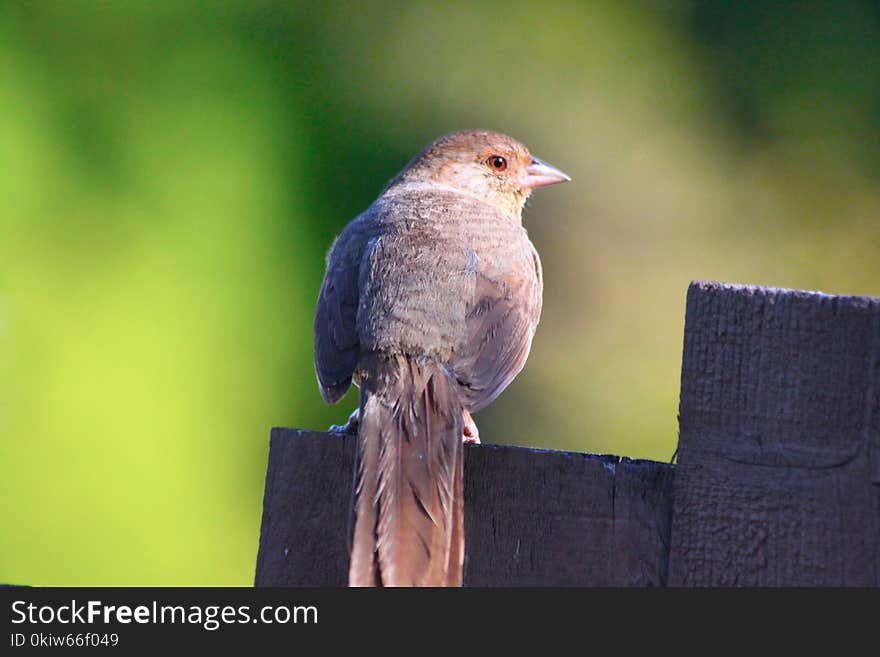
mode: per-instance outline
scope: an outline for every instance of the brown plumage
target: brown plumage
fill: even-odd
[[[521,223],[521,209],[532,188],[569,180],[566,175],[531,156],[526,148],[505,134],[467,130],[440,138],[415,157],[370,207],[347,226],[331,248],[315,315],[315,364],[322,396],[329,404],[340,400],[353,381],[360,387],[355,522],[349,579],[352,586],[461,586],[463,557],[463,415],[484,408],[502,392],[524,365],[541,312],[542,282],[540,260]]]

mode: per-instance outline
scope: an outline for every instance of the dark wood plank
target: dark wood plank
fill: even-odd
[[[670,570],[671,585],[880,585],[880,499],[877,455],[880,430],[880,300],[695,282],[688,291],[680,405],[679,467],[676,472]]]
[[[465,448],[465,519],[466,539],[465,586],[575,585],[664,585],[668,560],[673,468],[666,464],[573,453],[486,445]],[[347,537],[355,438],[278,428],[272,433],[260,544],[255,582],[259,586],[343,585],[347,577],[348,556]]]
[[[612,585],[662,586],[665,582],[670,524],[672,468],[665,464],[567,452],[544,451],[488,445],[467,450],[465,471],[466,543],[465,582],[472,586],[513,585],[597,586]]]
[[[276,428],[271,433],[261,532],[255,580],[256,586],[341,586],[347,584],[349,525],[348,511],[350,507],[355,437]]]

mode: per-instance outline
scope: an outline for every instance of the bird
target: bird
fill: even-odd
[[[523,206],[533,189],[572,180],[565,173],[532,155],[524,145],[503,133],[484,130],[465,130],[441,136],[421,151],[384,187],[376,200],[341,231],[329,250],[314,319],[314,361],[320,392],[326,403],[338,403],[353,382],[359,389],[359,406],[342,429],[357,434],[348,586],[462,586],[464,553],[463,496],[463,443],[479,441],[479,433],[471,414],[488,406],[511,382],[525,364],[541,314],[543,282],[540,258],[522,223]]]

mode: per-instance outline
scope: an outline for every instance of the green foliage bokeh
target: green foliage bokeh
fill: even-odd
[[[545,261],[545,314],[525,371],[495,404],[477,418],[484,440],[666,460],[675,449],[677,397],[685,289],[696,278],[880,296],[880,13],[873,2],[773,3],[761,8],[731,1],[652,3],[605,1],[586,3],[355,3],[181,2],[169,3],[11,2],[0,5],[0,494],[0,582],[61,585],[250,584],[253,578],[269,432],[274,425],[320,428],[343,419],[355,405],[353,393],[337,408],[322,405],[311,365],[311,320],[326,249],[334,236],[424,144],[446,131],[484,126],[510,133],[573,177],[574,183],[538,192],[526,211],[526,224]]]

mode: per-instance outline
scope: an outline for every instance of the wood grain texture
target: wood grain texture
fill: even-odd
[[[465,525],[466,547],[464,582],[466,586],[591,585],[662,586],[666,582],[674,468],[667,464],[573,453],[484,445],[465,448]],[[350,500],[355,437],[274,428],[271,441],[262,526],[255,581],[257,586],[343,586],[347,580]]]
[[[880,585],[880,496],[878,454],[880,427],[880,300],[696,282],[688,290],[681,386],[679,460],[674,487],[674,512],[670,558],[670,585],[723,585]]]
[[[591,586],[616,585],[661,586],[665,584],[670,525],[672,466],[655,462],[623,460],[614,457],[486,445],[466,450],[465,471],[465,529],[466,537],[465,582],[472,586],[516,585]]]
[[[255,579],[255,586],[346,586],[348,578],[352,488],[356,437],[276,428],[271,433],[268,470],[265,489],[262,523]]]

